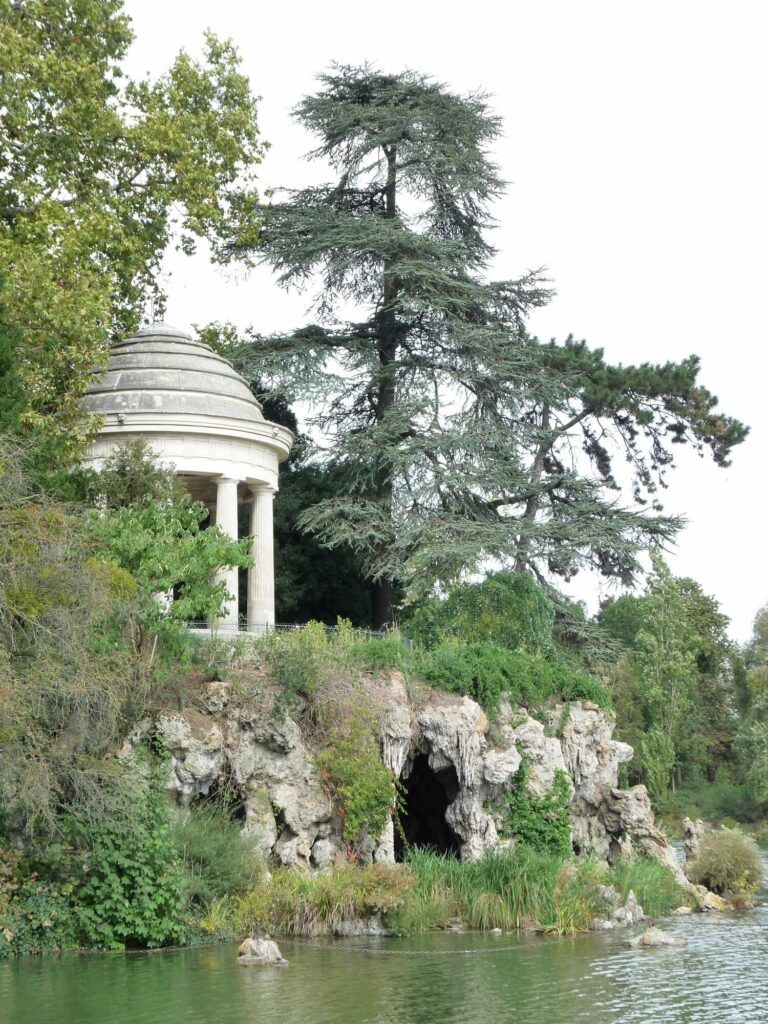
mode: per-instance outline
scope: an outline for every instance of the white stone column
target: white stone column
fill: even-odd
[[[224,533],[236,540],[238,539],[238,508],[237,497],[238,481],[232,478],[222,477],[216,480],[217,489],[215,523]],[[223,568],[216,573],[216,581],[225,583],[226,589],[232,598],[225,603],[223,615],[217,620],[217,625],[238,626],[238,568]]]
[[[274,490],[266,485],[253,487],[250,529],[252,540],[252,547],[251,551],[254,562],[248,573],[247,620],[249,631],[257,632],[275,624],[273,506]]]

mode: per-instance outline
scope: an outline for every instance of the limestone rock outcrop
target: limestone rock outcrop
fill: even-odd
[[[686,816],[683,821],[683,849],[686,863],[693,861],[697,857],[705,830],[705,824],[703,820],[699,819],[694,821]]]
[[[155,731],[171,755],[171,766],[167,789],[178,805],[185,808],[195,797],[208,795],[224,783],[238,786],[243,797],[244,833],[253,837],[256,848],[264,855],[271,854],[282,864],[325,868],[339,852],[331,824],[333,811],[330,798],[323,786],[297,724],[289,718],[278,720],[246,705],[238,706],[229,703],[223,713],[214,715],[192,710],[161,715],[155,722]]]
[[[663,832],[656,826],[647,791],[644,785],[638,785],[627,790],[614,788],[609,791],[604,802],[599,809],[599,817],[608,834],[614,837],[629,836],[634,846],[647,856],[653,857],[669,869],[682,887],[689,890],[693,887],[685,876],[680,860]]]
[[[618,789],[618,768],[633,756],[630,746],[613,740],[613,717],[587,701],[555,706],[535,719],[525,710],[503,702],[492,724],[476,702],[464,696],[425,690],[415,702],[410,699],[403,677],[395,671],[383,684],[379,732],[383,762],[406,786],[417,762],[428,767],[444,790],[444,824],[455,838],[455,847],[464,859],[476,859],[491,847],[512,842],[504,833],[501,806],[525,757],[529,790],[540,796],[549,791],[559,771],[569,779],[572,837],[575,850],[607,860],[634,847],[660,860],[689,888],[676,854],[655,824],[645,787]],[[151,726],[171,756],[167,793],[182,808],[225,785],[235,786],[242,802],[243,830],[262,854],[274,857],[279,863],[318,871],[329,867],[343,854],[342,821],[315,766],[312,746],[292,718],[277,718],[262,705],[234,698],[227,683],[211,683],[196,708],[160,714]],[[390,821],[381,835],[364,838],[357,853],[365,859],[386,862],[395,860],[395,832]]]

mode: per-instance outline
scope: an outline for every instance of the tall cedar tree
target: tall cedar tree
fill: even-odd
[[[321,283],[315,306],[318,322],[285,336],[261,338],[252,334],[240,367],[250,366],[286,397],[307,399],[315,408],[314,427],[324,439],[324,458],[343,486],[303,514],[303,525],[329,546],[350,545],[357,551],[373,584],[372,622],[378,628],[392,619],[393,588],[404,583],[412,594],[494,559],[546,576],[550,571],[567,577],[586,565],[627,580],[636,572],[638,549],[673,536],[681,523],[652,511],[621,505],[611,463],[616,447],[631,461],[638,502],[653,491],[670,460],[667,442],[692,441],[726,465],[729,449],[746,435],[743,426],[714,412],[716,399],[696,384],[697,359],[663,366],[612,367],[582,343],[542,344],[525,332],[525,315],[550,297],[538,272],[517,279],[490,283],[483,275],[494,252],[483,233],[491,226],[489,207],[504,186],[486,151],[501,132],[482,95],[457,96],[421,74],[383,75],[369,67],[338,67],[320,77],[322,90],[299,103],[294,116],[321,140],[312,156],[328,162],[338,176],[334,183],[293,192],[265,209],[261,255],[287,287]],[[361,314],[362,320],[344,322],[344,309]]]

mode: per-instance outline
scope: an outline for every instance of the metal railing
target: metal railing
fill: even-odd
[[[265,634],[297,631],[306,627],[307,623],[260,623],[248,625],[243,622],[237,624],[233,623],[210,623],[203,620],[194,620],[187,623],[189,631],[207,638],[224,639],[231,639],[263,636]],[[356,636],[367,639],[376,638],[385,638],[391,635],[391,631],[383,630],[378,631],[364,628],[353,627]],[[330,638],[339,630],[337,626],[325,625],[326,633]],[[411,643],[403,638],[406,643]]]

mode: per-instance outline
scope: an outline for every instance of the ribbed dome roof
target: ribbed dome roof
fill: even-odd
[[[133,337],[112,346],[105,369],[94,371],[94,380],[87,390],[83,403],[89,412],[100,414],[129,414],[133,412],[157,412],[175,414],[226,417],[242,420],[264,422],[261,406],[252,394],[245,381],[227,361],[202,342],[162,321],[140,330]]]

